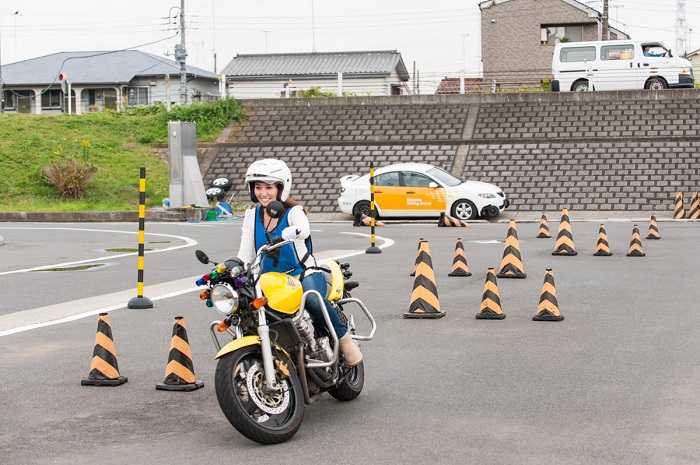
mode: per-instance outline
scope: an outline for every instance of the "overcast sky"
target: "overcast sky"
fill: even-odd
[[[195,0],[186,0],[185,9],[188,64],[214,71],[214,56],[216,52],[216,71],[220,71],[237,54],[255,53],[366,50],[398,50],[412,76],[414,63],[420,74],[422,88],[428,88],[447,75],[457,77],[464,67],[468,76],[477,76],[479,72],[480,28],[480,12],[477,0]],[[180,0],[121,0],[114,2],[98,0],[0,0],[0,22],[1,62],[5,64],[63,51],[97,51],[135,48],[161,56],[171,52],[178,41],[173,17],[179,12]],[[676,0],[611,0],[610,23],[638,39],[659,39],[675,50]],[[700,49],[700,0],[685,0],[689,50]],[[602,0],[582,0],[586,4],[601,9]]]

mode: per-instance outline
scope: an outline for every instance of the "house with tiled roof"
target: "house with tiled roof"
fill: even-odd
[[[57,113],[66,112],[70,103],[71,112],[80,114],[91,111],[100,111],[107,108],[117,110],[142,105],[151,105],[155,103],[180,103],[180,65],[176,62],[137,50],[95,52],[61,52],[2,66],[4,112],[29,113]],[[214,73],[187,65],[187,101],[216,99],[220,96],[218,76]],[[62,89],[61,81],[70,82],[71,101],[64,97],[68,94],[67,84]]]
[[[239,99],[252,98],[276,98],[293,96],[302,91],[317,87],[323,92],[330,92],[336,94],[363,96],[368,95],[377,96],[401,95],[408,92],[409,75],[399,52],[395,51],[360,51],[258,54],[238,54],[223,68],[222,77],[225,81],[227,94]]]
[[[435,93],[438,94],[459,94],[462,87],[460,81],[461,78],[452,78],[446,77],[441,80]],[[483,79],[479,78],[463,78],[464,83],[463,86],[465,92],[481,92],[488,89],[485,88]]]

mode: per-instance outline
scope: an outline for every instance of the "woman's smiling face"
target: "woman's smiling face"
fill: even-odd
[[[271,202],[277,199],[278,191],[278,187],[274,184],[270,184],[262,182],[256,182],[254,186],[254,193],[260,204],[265,207]]]

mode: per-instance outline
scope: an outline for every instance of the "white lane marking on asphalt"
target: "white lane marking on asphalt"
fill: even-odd
[[[39,308],[32,309],[0,316],[0,337],[53,325],[69,322],[103,313],[126,308],[130,298],[134,297],[134,290],[127,290]],[[148,296],[151,301],[157,301],[197,291],[201,291],[204,287],[190,287],[201,275],[153,285],[145,286],[143,295]],[[339,250],[329,250],[313,254],[318,261],[338,259],[364,254],[364,251]],[[387,238],[375,236],[375,239],[381,239],[382,243],[379,247],[384,248],[392,246],[395,242]],[[369,237],[369,235],[360,233],[342,233]]]
[[[52,268],[66,267],[86,263],[101,261],[130,256],[137,255],[137,252],[131,252],[122,254],[104,256],[104,257],[50,265],[46,265],[12,271],[0,272],[0,276],[17,273],[27,272]],[[149,254],[170,251],[193,246],[199,243],[195,240],[187,237],[167,234],[144,232],[144,236],[159,236],[179,239],[185,242],[185,244],[156,250],[147,251],[143,254]],[[62,230],[75,231],[98,232],[106,232],[126,234],[138,234],[138,232],[113,230],[77,228],[2,228],[5,229],[28,230]]]

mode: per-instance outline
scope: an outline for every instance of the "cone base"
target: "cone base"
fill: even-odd
[[[541,233],[537,235],[536,238],[550,238],[553,236],[549,235],[548,235]]]
[[[408,319],[437,319],[445,316],[445,312],[427,313],[422,313],[416,312],[412,313],[408,312],[403,314],[403,318]]]
[[[645,238],[645,239],[650,240],[659,240],[662,239],[658,236],[652,236],[650,235]]]
[[[381,250],[379,247],[375,246],[370,246],[370,247],[366,249],[365,253],[370,254],[381,254]]]
[[[597,256],[611,256],[613,255],[612,252],[596,252],[592,255]]]
[[[522,279],[526,278],[527,274],[525,273],[499,273],[495,275],[499,278],[509,278]]]
[[[562,321],[565,317],[560,315],[558,316],[554,315],[546,310],[532,317],[533,322],[534,321]]]
[[[472,276],[472,273],[467,271],[458,270],[448,273],[449,278],[450,277],[467,277]]]
[[[575,251],[568,252],[566,251],[556,251],[552,252],[552,255],[570,256],[574,256],[577,255],[577,252]]]
[[[81,386],[118,386],[123,384],[127,382],[128,378],[123,376],[117,377],[119,378],[101,380],[88,378],[81,380]]]
[[[634,253],[630,253],[626,254],[626,256],[631,257],[644,257],[645,255],[645,253],[642,253],[636,252]]]
[[[138,297],[138,296],[129,300],[128,305],[127,303],[127,308],[132,309],[144,309],[153,308],[153,303],[149,298],[145,297]]]
[[[413,272],[409,274],[410,277],[414,277],[415,276],[415,272]]]
[[[170,384],[160,383],[156,385],[156,390],[179,391],[192,391],[203,387],[204,383],[201,381],[195,381],[194,383],[186,384]]]
[[[476,314],[475,318],[477,319],[500,320],[502,320],[506,318],[506,314],[502,314],[504,313],[499,314],[489,309],[483,311]]]

